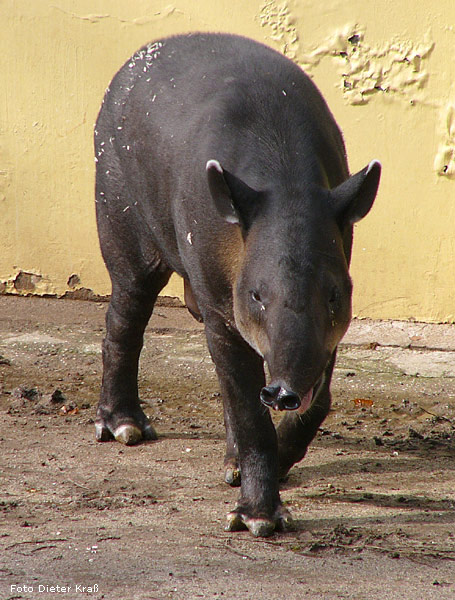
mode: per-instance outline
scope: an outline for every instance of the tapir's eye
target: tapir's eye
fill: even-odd
[[[256,290],[252,290],[250,293],[251,297],[252,300],[255,306],[255,307],[259,308],[261,312],[265,311],[265,306],[260,294]]]
[[[262,305],[262,300],[260,295],[256,290],[252,290],[254,291],[251,291],[251,296],[254,302],[261,303]]]

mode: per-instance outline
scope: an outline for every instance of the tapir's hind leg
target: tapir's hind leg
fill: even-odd
[[[103,374],[102,389],[96,417],[96,438],[100,441],[106,441],[113,438],[127,445],[135,444],[142,439],[156,439],[156,433],[140,406],[137,381],[139,358],[143,343],[143,333],[150,317],[156,297],[169,278],[169,273],[155,273],[147,276],[147,281],[124,283],[113,283],[112,296],[106,318],[106,335],[103,345]]]
[[[101,394],[95,423],[97,440],[106,441],[113,438],[125,444],[134,444],[143,439],[156,439],[156,434],[140,406],[137,381],[139,358],[143,343],[143,334],[150,317],[158,294],[168,281],[172,271],[163,260],[158,250],[151,240],[150,232],[134,202],[130,199],[126,184],[118,176],[113,182],[105,179],[105,168],[97,170],[97,218],[101,249],[112,281],[112,294],[106,318],[106,335],[103,345],[103,377]]]

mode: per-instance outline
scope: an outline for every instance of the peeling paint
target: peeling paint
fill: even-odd
[[[54,287],[41,273],[25,270],[18,270],[15,274],[8,278],[0,281],[0,294],[33,295],[49,295],[54,293]]]
[[[15,278],[13,283],[14,287],[19,293],[23,293],[34,292],[41,282],[42,276],[38,274],[28,272],[20,271]]]
[[[367,43],[365,30],[357,24],[349,24],[336,31],[317,48],[299,58],[299,62],[308,72],[318,66],[323,58],[330,57],[338,62],[341,81],[339,85],[346,100],[352,105],[367,104],[373,95],[382,94],[400,98],[412,104],[422,99],[420,92],[426,85],[428,80],[427,62],[435,45],[428,30],[421,42],[395,39],[376,46],[371,46]]]
[[[61,293],[58,297],[66,299],[82,300],[97,301],[104,301],[109,297],[97,294],[93,290],[83,286],[81,278],[77,273],[72,273],[69,277],[67,281],[67,286],[69,289],[62,294]]]
[[[156,12],[149,16],[142,16],[131,19],[123,19],[120,17],[109,13],[99,14],[90,14],[82,15],[72,12],[67,11],[57,5],[52,8],[59,10],[72,18],[90,22],[91,23],[98,23],[103,20],[110,19],[118,20],[121,24],[142,25],[146,25],[157,20],[169,17],[175,13],[179,13],[184,14],[173,5],[168,5],[162,10]]]
[[[282,53],[291,59],[295,59],[299,48],[299,40],[297,30],[287,2],[279,4],[274,0],[266,0],[261,7],[259,15],[259,19],[262,27],[266,27],[270,29],[272,33],[270,39],[279,43]]]
[[[110,295],[101,295],[88,288],[82,286],[80,277],[76,274],[72,274],[67,281],[67,290],[62,293],[57,293],[54,285],[50,284],[49,279],[38,273],[29,271],[19,270],[14,276],[0,281],[0,295],[41,296],[59,298],[82,300],[99,301],[107,301]]]
[[[64,294],[54,296],[64,299],[68,299],[90,301],[98,301],[96,302],[108,301],[110,296],[106,295],[107,296],[97,294],[90,289],[84,287],[80,287],[80,288],[65,292]]]
[[[11,181],[11,171],[3,168],[1,168],[0,171],[0,201],[2,201],[6,199],[6,194],[4,193],[10,185]],[[0,166],[4,167],[4,163]],[[2,158],[2,163],[3,161],[3,156]]]
[[[367,104],[372,96],[380,94],[403,99],[408,103],[413,104],[422,100],[420,92],[426,85],[428,80],[427,61],[435,46],[429,30],[424,36],[423,40],[416,42],[409,40],[392,39],[376,46],[370,45],[366,40],[366,32],[364,27],[356,23],[348,23],[336,29],[317,46],[311,49],[305,49],[300,43],[295,21],[287,2],[279,4],[274,0],[266,0],[260,11],[259,18],[262,26],[270,29],[272,33],[270,39],[278,43],[282,52],[294,60],[311,76],[313,71],[326,57],[336,61],[340,78],[338,85],[348,103],[354,105]]]
[[[58,6],[54,6],[55,9],[59,10],[69,16],[73,18],[79,19],[84,21],[88,21],[92,23],[96,23],[101,20],[106,19],[111,17],[111,15],[107,13],[103,14],[97,14],[79,15],[73,12],[69,12]]]
[[[451,99],[444,107],[441,111],[441,115],[439,128],[441,133],[442,140],[439,144],[434,163],[434,168],[437,174],[442,177],[446,177],[450,179],[455,179],[455,99]]]
[[[74,289],[81,284],[81,280],[78,274],[73,274],[68,278],[67,285],[70,289]]]

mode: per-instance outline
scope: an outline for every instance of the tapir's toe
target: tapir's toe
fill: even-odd
[[[295,530],[296,526],[295,522],[291,514],[288,510],[281,506],[279,510],[279,513],[277,517],[276,525],[276,529],[283,532],[291,531]]]
[[[95,422],[95,432],[96,440],[100,442],[105,442],[114,439],[114,437],[112,433],[108,427],[103,424],[99,422]]]
[[[142,429],[142,438],[145,440],[149,440],[153,441],[158,439],[157,433],[151,424],[147,424],[147,426]]]
[[[112,440],[114,439],[119,442],[126,445],[134,445],[143,440],[157,440],[157,435],[151,424],[146,419],[141,423],[131,423],[131,422],[116,424],[116,426],[111,426],[106,420],[98,419],[95,424],[95,433],[97,441],[103,442]]]
[[[249,516],[246,511],[239,507],[227,515],[227,522],[226,531],[238,531],[248,529],[251,534],[255,537],[270,537],[276,530],[281,531],[292,531],[295,527],[294,522],[291,515],[288,510],[280,506],[277,510],[272,518],[259,517]]]
[[[126,445],[133,445],[138,443],[142,438],[142,431],[137,427],[133,425],[129,424],[125,424],[118,427],[114,432],[115,440]]]
[[[126,445],[134,445],[143,440],[157,440],[157,435],[153,427],[149,424],[142,429],[132,424],[125,424],[118,426],[114,433],[115,440]]]

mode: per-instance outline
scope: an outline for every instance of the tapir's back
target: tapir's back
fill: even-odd
[[[235,255],[236,235],[219,216],[209,195],[205,166],[209,160],[216,160],[228,171],[254,189],[261,191],[273,191],[280,204],[279,209],[286,212],[286,203],[312,185],[334,187],[348,177],[344,146],[340,132],[325,102],[316,87],[297,65],[274,50],[249,39],[227,34],[190,34],[156,41],[143,47],[117,73],[106,93],[96,126],[95,139],[97,164],[98,224],[103,227],[106,210],[123,218],[125,209],[139,240],[149,238],[167,260],[169,266],[184,277],[200,266],[195,263],[214,255],[209,249],[213,239],[229,238]],[[190,253],[187,238],[195,226],[203,227],[194,241],[199,251]]]
[[[292,170],[294,178],[303,177],[311,170],[310,179],[314,182],[322,163],[325,176],[335,184],[347,176],[344,147],[340,133],[325,102],[312,82],[299,67],[272,49],[243,37],[225,34],[190,34],[165,39],[145,45],[122,67],[110,86],[99,119],[97,129],[117,130],[114,143],[120,153],[135,140],[136,152],[142,151],[183,171],[215,157],[240,177],[244,177],[251,185],[261,187],[283,175],[283,164]],[[262,165],[261,169],[253,169],[254,163]],[[264,173],[264,164],[268,164],[268,171]]]

